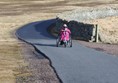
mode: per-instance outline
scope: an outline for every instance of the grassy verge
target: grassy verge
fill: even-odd
[[[20,52],[21,50],[20,44],[19,46],[17,42],[13,42],[7,41],[8,42],[4,41],[0,41],[0,82],[3,83],[9,83],[7,82],[11,83],[15,83],[16,81],[16,77],[20,75],[25,76],[23,75],[27,76],[26,75],[26,72],[24,72],[24,75],[21,74],[22,73],[21,70],[22,72],[21,68],[28,66],[27,65],[23,60],[23,57],[22,57]],[[26,71],[28,69],[24,70]]]

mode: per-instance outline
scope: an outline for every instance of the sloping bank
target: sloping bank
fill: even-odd
[[[67,23],[72,32],[72,36],[77,38],[86,40],[91,41],[101,42],[114,44],[118,44],[118,30],[117,26],[118,22],[118,5],[106,5],[108,6],[103,6],[93,7],[95,8],[91,7],[78,7],[78,9],[71,11],[64,12],[59,14],[58,16],[57,14],[58,20],[59,21],[57,21],[55,30],[58,31],[59,31],[60,27],[64,24],[62,23]]]

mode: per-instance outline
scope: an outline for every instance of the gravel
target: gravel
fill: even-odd
[[[62,19],[69,20],[69,21],[72,20],[76,21],[81,22],[88,20],[98,19],[99,18],[103,18],[111,16],[118,16],[118,5],[108,5],[110,6],[105,6],[91,7],[87,7],[81,8],[83,7],[77,7],[79,8],[72,11],[60,13],[59,15],[56,16]]]
[[[87,42],[79,40],[78,42],[83,45],[90,48],[94,49],[98,51],[106,52],[106,53],[114,55],[114,56],[118,56],[118,45],[113,44],[115,45],[108,44],[100,43]]]
[[[23,43],[22,46],[22,55],[24,55],[24,58],[27,63],[28,63],[28,67],[26,68],[28,68],[30,73],[31,73],[31,75],[23,77],[24,76],[22,76],[18,78],[17,77],[17,82],[15,83],[60,83],[60,81],[58,79],[57,75],[56,75],[54,70],[53,69],[50,65],[51,65],[49,60],[42,55],[36,52],[34,48],[30,45]]]

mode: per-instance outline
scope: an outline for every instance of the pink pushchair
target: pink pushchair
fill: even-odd
[[[72,47],[72,42],[71,35],[69,34],[71,34],[70,30],[66,29],[68,30],[63,30],[59,33],[56,43],[57,48],[59,45],[64,45],[64,47],[68,47],[66,46]]]

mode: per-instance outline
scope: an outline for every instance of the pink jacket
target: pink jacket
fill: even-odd
[[[60,34],[61,40],[62,41],[66,40],[67,42],[69,40],[71,32],[68,28],[67,28],[64,29],[66,30],[62,29]]]

